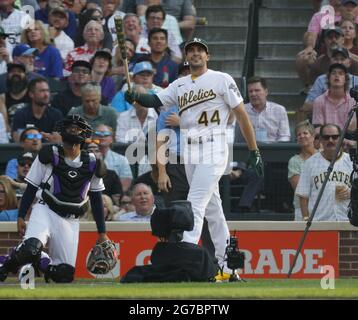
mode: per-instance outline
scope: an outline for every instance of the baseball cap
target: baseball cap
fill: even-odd
[[[53,8],[49,13],[49,15],[56,14],[60,14],[66,17],[67,18],[69,17],[68,13],[65,8],[64,8],[60,6]]]
[[[331,55],[332,57],[338,54],[342,54],[345,58],[349,58],[349,53],[347,49],[343,47],[336,47],[332,49],[331,50]]]
[[[91,72],[92,68],[91,65],[88,61],[82,60],[77,60],[72,64],[71,68],[71,72],[75,67],[84,67],[90,70]]]
[[[336,27],[332,29],[326,29],[324,32],[324,37],[327,37],[328,36],[333,32],[341,36],[344,36],[342,29],[340,27]]]
[[[19,44],[18,46],[17,44],[13,50],[12,55],[13,57],[24,56],[28,56],[33,54],[37,55],[38,53],[38,49],[30,47],[28,44]]]
[[[139,73],[144,71],[148,71],[152,73],[154,73],[154,71],[151,63],[146,61],[141,62],[136,64],[135,65],[133,69],[133,75],[135,75]]]
[[[17,158],[17,161],[20,162],[24,160],[29,159],[32,161],[34,160],[34,154],[31,152],[27,152],[29,151],[25,152],[24,152],[20,154]]]
[[[328,70],[329,75],[334,69],[340,69],[344,71],[346,73],[348,73],[347,67],[342,64],[338,63],[333,63],[335,64],[331,64],[329,67],[329,72]]]
[[[14,68],[18,68],[22,69],[25,74],[26,72],[26,67],[21,63],[8,63],[7,66],[7,72],[11,72],[9,71]]]
[[[344,5],[348,4],[346,3],[351,3],[357,6],[358,4],[358,0],[341,0],[341,4]]]
[[[190,46],[195,44],[200,45],[204,48],[207,53],[209,53],[209,49],[207,43],[203,40],[199,38],[192,38],[194,39],[190,40],[185,44],[184,48],[185,54]]]
[[[109,60],[110,61],[112,60],[112,56],[111,53],[106,50],[97,50],[93,58],[94,60],[97,57],[103,57]]]

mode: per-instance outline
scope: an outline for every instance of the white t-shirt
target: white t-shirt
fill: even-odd
[[[165,108],[175,105],[179,106],[180,124],[181,129],[188,129],[187,136],[193,138],[208,135],[214,132],[221,132],[225,133],[230,111],[244,101],[234,80],[229,74],[208,69],[205,73],[193,80],[191,75],[179,78],[172,83],[164,90],[158,93],[157,95]]]
[[[36,198],[42,199],[41,195],[42,191],[40,187],[41,182],[48,182],[50,186],[50,192],[52,193],[54,189],[54,180],[52,175],[51,177],[53,166],[52,168],[52,164],[42,164],[39,160],[38,155],[32,164],[30,169],[25,179],[28,182],[34,186],[39,188],[39,189],[36,194]],[[99,192],[97,191],[102,191],[105,189],[102,178],[98,178],[94,174],[87,188],[84,192],[84,198],[86,198],[88,191]],[[72,161],[66,158],[65,159],[66,163],[70,166],[74,168],[79,168],[82,164],[80,160],[80,156],[79,156]]]
[[[350,177],[353,168],[352,163],[347,153],[343,153],[335,163],[332,171],[314,217],[314,221],[343,221],[348,220],[347,215],[349,200],[337,201],[335,197],[335,193],[336,185],[344,185],[351,188]],[[299,196],[309,198],[308,209],[310,214],[311,214],[317,198],[325,178],[330,162],[323,157],[321,153],[316,153],[306,160],[303,164],[299,181],[295,193]]]

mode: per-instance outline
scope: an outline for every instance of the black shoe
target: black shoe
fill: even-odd
[[[1,282],[5,281],[8,275],[8,271],[6,270],[4,266],[0,266],[0,282]]]

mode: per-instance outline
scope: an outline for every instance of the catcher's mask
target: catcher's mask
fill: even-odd
[[[101,243],[97,243],[92,249],[87,261],[86,267],[89,272],[95,274],[106,274],[112,270],[115,266],[117,262],[117,255],[114,244],[109,239]]]
[[[57,131],[61,134],[63,141],[72,144],[79,144],[84,143],[85,140],[91,137],[92,133],[92,129],[85,119],[84,119],[77,114],[69,115],[64,119],[56,123],[56,127]],[[67,129],[73,125],[79,127],[82,131],[75,134],[70,132],[69,133]]]
[[[151,217],[151,224],[152,234],[160,238],[164,238],[171,242],[177,242],[182,240],[184,230],[185,231],[192,231],[194,224],[194,219],[191,204],[189,201],[183,200],[176,201],[172,201],[171,206],[165,209],[156,209],[153,213]]]

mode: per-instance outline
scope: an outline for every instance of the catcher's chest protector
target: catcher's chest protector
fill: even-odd
[[[55,204],[53,198],[65,203],[80,204],[86,199],[86,192],[96,169],[96,159],[94,155],[85,151],[81,151],[81,158],[82,166],[77,168],[69,166],[65,161],[63,149],[59,146],[53,146],[40,151],[39,159],[43,164],[51,163],[53,167],[52,173],[53,181],[53,190],[52,197],[48,196],[48,192],[42,192],[43,200],[49,205],[51,209],[60,214],[68,214],[68,208],[65,208],[66,213],[62,211],[61,206]],[[84,214],[88,206],[82,210],[71,212],[77,216]],[[47,182],[40,185],[45,190],[50,190],[50,186]]]

